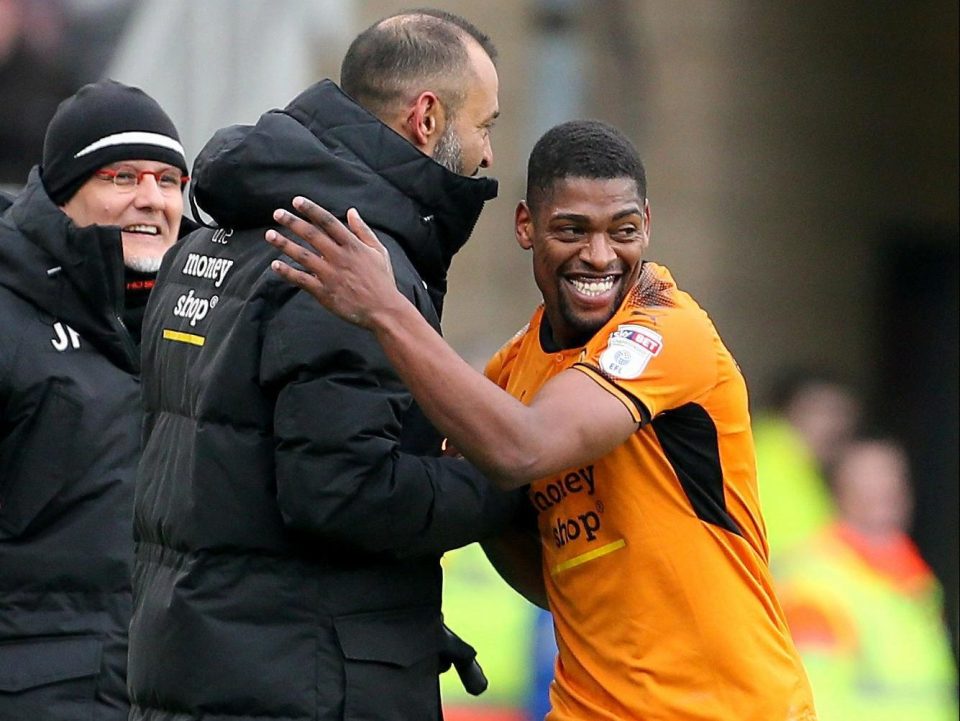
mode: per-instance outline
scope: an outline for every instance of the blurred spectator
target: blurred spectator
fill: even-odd
[[[60,101],[74,92],[78,86],[58,61],[56,50],[61,35],[63,19],[62,4],[55,2],[36,3],[29,0],[0,0],[0,185],[20,186],[24,184],[31,167],[39,162],[42,155],[44,132]]]
[[[443,605],[445,622],[470,641],[477,651],[477,657],[489,682],[487,690],[480,697],[468,696],[455,672],[445,673],[441,678],[445,721],[529,721],[540,721],[543,717],[528,718],[526,709],[535,671],[532,655],[535,618],[539,610],[508,586],[495,571],[478,543],[444,554],[444,586]]]
[[[860,419],[860,402],[848,387],[825,372],[802,369],[790,369],[782,374],[773,389],[770,412],[760,413],[753,425],[761,506],[765,521],[771,557],[802,540],[832,520],[835,510],[825,478],[855,431]]]
[[[941,587],[906,533],[913,508],[906,456],[900,446],[890,441],[866,440],[851,443],[839,457],[833,478],[838,521],[783,555],[773,564],[781,599],[791,630],[808,672],[820,721],[944,721],[957,719],[957,675],[944,623]]]

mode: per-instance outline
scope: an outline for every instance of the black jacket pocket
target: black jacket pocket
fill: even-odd
[[[438,686],[440,631],[441,627],[439,613],[433,606],[336,617],[334,624],[343,655],[346,681],[344,705],[344,720],[351,721],[374,719],[381,721],[429,721],[439,718],[439,690]]]
[[[0,643],[0,720],[64,718],[87,719],[93,716],[95,705],[96,680],[101,666],[102,644],[98,638],[91,636],[69,636],[32,638]]]
[[[99,639],[89,636],[34,638],[0,643],[0,692],[16,692],[55,682],[97,675],[100,667],[102,646]]]

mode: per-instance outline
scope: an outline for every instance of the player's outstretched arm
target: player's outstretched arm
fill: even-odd
[[[283,210],[275,211],[275,220],[307,243],[308,248],[293,242],[274,230],[266,231],[266,240],[305,269],[301,271],[278,259],[272,267],[284,280],[303,289],[336,315],[372,331],[397,371],[432,422],[470,460],[503,487],[510,489],[599,457],[621,443],[637,428],[626,407],[585,375],[576,371],[563,372],[548,382],[528,406],[518,401],[463,361],[396,288],[387,252],[354,208],[347,212],[347,225],[313,202],[299,196],[292,205],[304,218]]]

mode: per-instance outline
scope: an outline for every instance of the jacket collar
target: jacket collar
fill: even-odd
[[[371,227],[396,239],[438,300],[446,289],[446,274],[453,256],[470,236],[486,200],[496,197],[496,180],[461,176],[446,170],[349,98],[332,81],[325,80],[310,87],[283,109],[264,114],[255,126],[234,126],[218,131],[199,154],[193,170],[196,201],[221,227],[254,228],[273,225],[272,212],[279,207],[289,207],[294,195],[306,195],[343,219],[348,208],[355,206]]]
[[[41,183],[39,171],[36,167],[31,171],[27,184],[4,215],[2,231],[5,237],[0,245],[0,283],[57,321],[67,324],[125,368],[136,368],[135,348],[120,319],[123,307],[123,278],[122,242],[119,228],[104,226],[77,227],[50,199]]]

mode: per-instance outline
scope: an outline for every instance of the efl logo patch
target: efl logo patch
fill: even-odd
[[[644,370],[651,358],[659,354],[663,345],[663,339],[658,333],[644,326],[630,325],[620,325],[609,337],[607,346],[599,357],[600,367],[608,374],[616,378],[629,379],[637,378]]]

